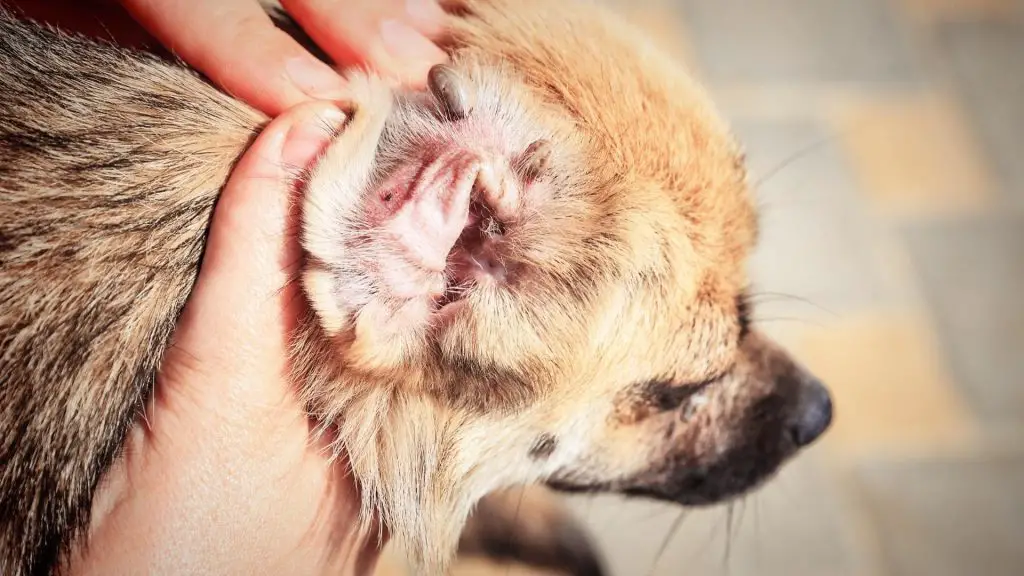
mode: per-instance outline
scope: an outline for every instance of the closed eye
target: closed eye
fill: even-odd
[[[725,378],[731,370],[731,368],[712,377],[694,383],[681,383],[668,380],[651,380],[640,384],[641,394],[655,408],[662,411],[674,410],[679,407],[691,397],[702,392],[708,387],[715,384]]]

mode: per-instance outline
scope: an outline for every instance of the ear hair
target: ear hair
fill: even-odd
[[[339,298],[334,292],[334,279],[331,272],[317,265],[309,264],[303,273],[302,280],[302,285],[310,304],[314,310],[322,328],[327,336],[334,336],[341,332],[349,322],[349,318],[339,305]]]

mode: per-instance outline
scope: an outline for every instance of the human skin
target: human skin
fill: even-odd
[[[273,23],[256,0],[92,0],[84,2],[73,0],[0,0],[31,17],[94,37],[111,40],[122,45],[172,53],[209,78],[228,93],[273,117],[298,104],[313,100],[335,100],[344,97],[345,85],[340,73],[317,59]],[[281,4],[315,42],[339,67],[366,66],[407,85],[421,86],[431,65],[445,61],[445,55],[431,40],[441,32],[444,15],[434,0],[284,0]]]
[[[178,324],[158,378],[155,395],[129,439],[124,457],[108,472],[98,492],[87,547],[78,549],[68,574],[202,573],[221,574],[371,574],[379,549],[376,537],[360,538],[355,531],[359,500],[343,460],[332,460],[325,443],[310,441],[310,423],[288,379],[287,337],[305,305],[294,279],[300,259],[294,231],[294,173],[314,159],[330,139],[329,127],[341,124],[344,114],[328,103],[308,103],[289,111],[270,123],[236,167],[214,212],[209,239],[199,277]]]
[[[287,337],[305,303],[294,280],[300,258],[295,232],[294,174],[309,165],[330,139],[329,127],[340,125],[344,115],[327,100],[344,96],[344,84],[340,74],[320,63],[265,18],[255,0],[235,0],[216,3],[154,0],[96,1],[92,2],[4,0],[4,5],[65,29],[156,52],[165,46],[231,94],[275,117],[237,165],[217,204],[199,278],[180,319],[146,413],[128,439],[124,455],[105,476],[96,495],[89,537],[77,546],[65,572],[69,574],[200,573],[223,574],[372,574],[382,541],[355,535],[359,498],[343,457],[330,459],[326,441],[312,442],[309,422],[287,376]],[[423,34],[437,33],[429,2],[403,4],[368,0],[361,2],[285,2],[299,22],[336,21],[338,27],[306,30],[339,65],[368,65],[409,84],[421,84],[429,67],[444,56]],[[388,53],[384,29],[404,26],[412,52],[403,60]],[[303,82],[291,75],[296,60],[305,60]],[[343,11],[353,19],[326,19],[327,13]]]

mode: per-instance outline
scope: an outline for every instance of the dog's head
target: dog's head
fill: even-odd
[[[320,418],[339,423],[339,440],[349,453],[367,505],[431,563],[441,562],[472,502],[496,487],[539,480],[561,489],[620,491],[692,505],[715,503],[755,487],[827,428],[831,418],[830,397],[820,383],[750,325],[745,261],[757,238],[757,217],[746,183],[742,154],[695,81],[637,35],[595,7],[560,2],[485,0],[459,3],[448,44],[453,62],[432,72],[429,91],[397,94],[369,76],[353,78],[355,109],[349,123],[309,180],[302,237],[309,257],[303,281],[316,316],[296,349],[300,372],[307,375],[309,404]]]

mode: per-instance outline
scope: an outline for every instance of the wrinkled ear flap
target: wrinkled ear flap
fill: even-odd
[[[588,532],[556,495],[540,486],[509,489],[491,494],[481,501],[465,526],[459,545],[459,558],[479,557],[504,564],[519,564],[570,576],[601,576],[605,574],[602,560]]]

